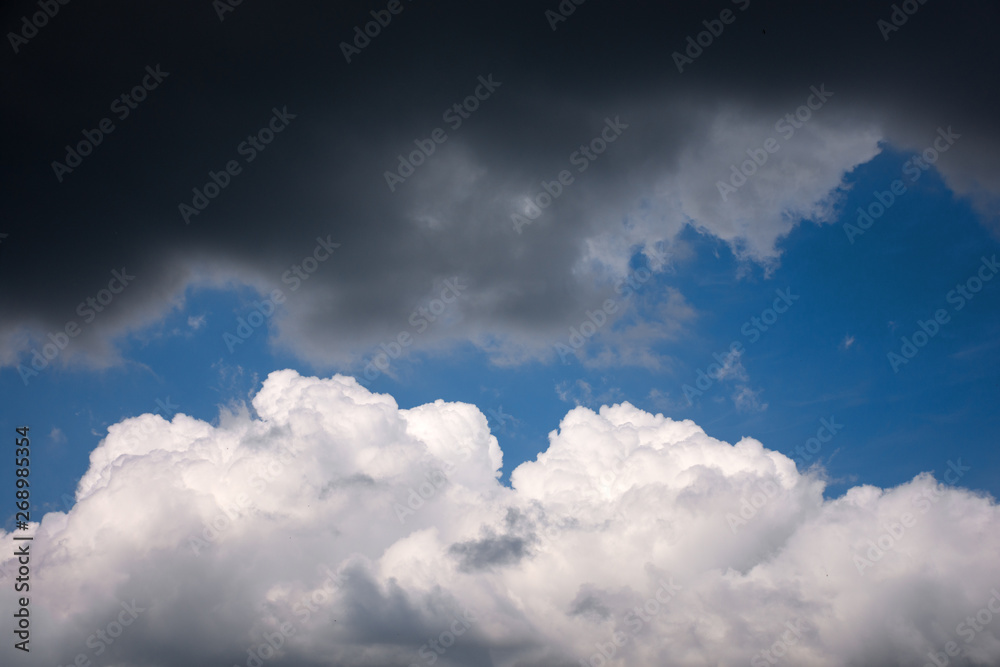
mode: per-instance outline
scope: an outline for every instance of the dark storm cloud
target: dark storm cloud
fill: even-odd
[[[767,137],[775,119],[805,103],[811,86],[825,84],[835,95],[781,157],[785,169],[822,175],[799,191],[796,213],[817,216],[816,202],[883,139],[905,150],[923,150],[941,125],[962,134],[962,148],[938,163],[949,185],[989,213],[1000,185],[996,107],[995,4],[926,3],[886,40],[876,23],[891,16],[891,3],[703,3],[624,6],[593,1],[582,4],[553,30],[544,12],[559,3],[402,3],[402,10],[347,63],[340,46],[385,3],[238,5],[220,21],[212,3],[65,5],[30,41],[4,54],[5,204],[0,254],[1,362],[10,366],[75,320],[82,329],[59,361],[115,362],[114,337],[153,323],[183,302],[186,288],[247,283],[266,295],[277,286],[288,296],[277,340],[303,358],[357,369],[371,347],[408,331],[423,350],[449,339],[473,340],[501,364],[552,355],[552,343],[610,292],[599,277],[622,272],[622,258],[645,243],[671,239],[689,221],[763,261],[776,255],[772,243],[793,224],[780,221],[768,189],[788,187],[761,177],[743,197],[741,219],[720,204],[715,183]],[[563,169],[575,176],[537,220],[516,233],[510,217],[524,197],[538,195]],[[455,276],[469,287],[442,320],[416,332],[409,318]],[[735,19],[680,74],[672,56],[727,8]],[[448,137],[405,181],[390,188],[384,175],[439,127]],[[136,279],[88,323],[77,307],[106,287],[112,271],[125,267]],[[313,252],[319,238],[341,245],[293,295],[283,275]],[[628,127],[581,174],[570,156],[618,118]],[[69,173],[51,167],[107,117],[115,128]],[[234,160],[239,168],[215,179],[226,187],[186,221],[179,209]],[[657,215],[626,232],[621,224],[638,200],[664,196]],[[442,114],[479,90],[478,108],[456,128]],[[2,25],[13,31],[37,6],[23,1],[5,9]],[[259,152],[243,142],[261,130],[282,128]],[[119,100],[142,85],[134,110]]]

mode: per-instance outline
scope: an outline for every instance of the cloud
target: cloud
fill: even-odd
[[[596,392],[591,384],[581,378],[572,382],[568,381],[563,381],[556,384],[555,389],[557,395],[561,401],[579,406],[592,407],[596,405],[607,404],[625,399],[621,388],[614,386],[608,386],[608,378],[601,378],[604,389]]]
[[[303,8],[241,7],[239,17],[247,33],[287,24],[253,87],[235,82],[228,62],[189,49],[183,39],[153,50],[172,74],[137,116],[155,113],[156,122],[129,122],[132,143],[113,137],[60,185],[46,169],[8,170],[11,230],[3,245],[8,274],[21,276],[17,293],[0,293],[0,365],[23,364],[71,322],[82,329],[53,363],[104,367],[121,362],[121,340],[161,321],[200,290],[250,287],[264,295],[281,288],[289,299],[268,326],[272,344],[324,369],[347,370],[408,327],[408,318],[445,280],[457,275],[470,286],[443,326],[430,327],[411,348],[425,353],[471,342],[499,366],[556,360],[551,346],[608,296],[601,284],[627,275],[630,258],[691,229],[725,241],[745,261],[772,267],[781,259],[781,239],[807,219],[823,225],[834,218],[853,171],[888,147],[924,151],[942,125],[963,136],[936,165],[949,186],[991,216],[1000,187],[996,91],[979,83],[992,78],[996,60],[951,45],[986,40],[997,9],[952,4],[907,23],[903,38],[886,45],[875,26],[877,9],[784,6],[778,12],[751,5],[689,72],[676,73],[669,58],[707,18],[698,2],[577,12],[571,28],[554,33],[532,3],[475,8],[490,29],[469,31],[467,5],[400,16],[410,34],[425,36],[404,59],[366,57],[391,43],[390,30],[357,61],[346,66],[336,45],[371,8],[353,2]],[[21,60],[5,122],[25,129],[8,144],[12,164],[43,165],[81,131],[79,108],[106,108],[107,96],[149,63],[105,53],[98,62],[78,63],[61,58]],[[230,158],[241,140],[284,104],[298,118],[188,226],[175,208]],[[389,191],[383,174],[444,122],[442,112],[465,97],[488,74],[503,83],[404,183]],[[121,3],[122,23],[81,16],[81,36],[146,52],[148,30],[187,35],[196,29],[188,14],[172,7],[151,21]],[[662,342],[657,321],[618,336],[619,344],[586,352],[589,365],[628,364],[657,369],[670,363],[650,346]],[[566,168],[576,179],[538,219],[517,235],[509,216]],[[134,270],[135,284],[91,320],[79,316],[80,300],[99,296],[112,270]],[[329,235],[343,247],[293,294],[284,276]],[[722,199],[718,185],[772,137],[781,145],[737,191]],[[570,160],[575,151],[598,136],[610,116],[629,126],[581,173]],[[775,122],[807,104],[813,86],[833,94],[787,139]],[[105,182],[144,193],[141,226],[133,202],[102,196]],[[260,45],[237,38],[228,54],[254,62]],[[64,105],[61,93],[82,81],[78,105]],[[320,66],[330,85],[316,86],[316,53],[327,53]]]
[[[763,390],[754,390],[745,385],[737,385],[734,393],[732,399],[737,409],[742,412],[761,412],[767,409],[768,403],[760,401],[760,395]]]
[[[732,379],[742,381],[748,381],[749,376],[742,361],[743,348],[733,348],[725,355],[719,369],[711,376],[718,380],[728,380]]]
[[[578,406],[590,403],[593,399],[593,389],[589,383],[581,379],[577,379],[575,382],[563,381],[557,384],[555,390],[561,401],[574,403]]]
[[[992,497],[941,483],[925,473],[894,488],[854,487],[838,498],[824,500],[822,478],[800,472],[789,458],[748,437],[733,445],[709,437],[695,423],[649,414],[625,403],[599,409],[573,408],[550,435],[549,448],[511,472],[511,488],[499,484],[504,455],[476,406],[441,401],[402,410],[390,395],[370,393],[351,377],[313,378],[286,369],[269,375],[248,410],[222,414],[215,426],[178,413],[171,421],[147,414],[113,425],[92,455],[70,512],[45,514],[31,544],[32,652],[17,656],[17,664],[68,664],[78,653],[110,665],[246,665],[251,650],[271,651],[265,665],[427,665],[574,665],[600,651],[615,650],[614,664],[742,665],[774,647],[785,651],[784,663],[797,665],[920,664],[951,640],[976,653],[980,662],[1000,662],[1000,624],[985,624],[966,645],[958,626],[988,603],[1000,581],[995,555],[1000,549],[1000,514]],[[13,534],[0,533],[7,574],[15,567]],[[967,465],[942,461],[944,478],[959,481]],[[108,644],[91,635],[109,627],[120,634]],[[142,610],[133,620],[122,608],[133,601]],[[9,664],[14,651],[9,640],[0,650]]]

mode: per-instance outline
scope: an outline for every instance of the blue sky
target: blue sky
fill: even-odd
[[[459,667],[776,666],[1000,664],[1000,411],[1000,263],[1000,92],[996,2],[763,3],[758,0],[664,3],[345,1],[330,3],[203,2],[196,6],[16,0],[0,8],[5,34],[0,122],[8,131],[0,164],[0,431],[30,427],[30,521],[21,522],[9,495],[24,494],[25,457],[0,456],[0,613],[31,609],[1,628],[0,664],[148,667]],[[30,591],[14,588],[19,567],[30,569]]]
[[[1000,417],[993,407],[1000,393],[993,370],[1000,361],[998,283],[988,282],[959,312],[945,297],[999,249],[967,203],[956,199],[933,170],[913,182],[900,169],[912,155],[888,149],[847,176],[836,223],[819,225],[803,220],[781,243],[780,266],[771,270],[735,258],[728,245],[688,228],[680,239],[692,252],[668,271],[658,273],[628,299],[628,317],[640,317],[656,305],[668,285],[681,291],[698,314],[678,338],[658,348],[676,362],[668,369],[590,369],[575,359],[498,369],[471,345],[461,346],[445,355],[412,352],[394,363],[399,380],[382,374],[369,388],[393,395],[404,409],[439,399],[474,403],[485,414],[504,451],[504,483],[514,467],[542,452],[565,412],[577,403],[591,408],[622,401],[677,419],[692,419],[714,437],[731,443],[748,436],[791,457],[831,417],[844,428],[810,460],[821,459],[831,480],[826,493],[832,497],[857,484],[897,485],[926,470],[942,475],[951,459],[970,467],[961,484],[998,494],[996,435]],[[43,447],[45,474],[39,476],[34,498],[41,508],[62,509],[62,494],[71,497],[108,425],[138,414],[180,412],[208,421],[217,421],[219,408],[247,402],[270,371],[287,367],[322,376],[346,370],[312,365],[271,344],[263,326],[230,353],[222,334],[233,332],[261,295],[248,288],[187,290],[184,304],[158,323],[120,341],[123,364],[100,371],[49,368],[25,387],[15,368],[0,370],[9,400],[2,428],[28,424]],[[732,382],[718,381],[689,404],[683,392],[735,340],[747,348],[742,361],[762,408],[737,409]],[[917,355],[895,373],[886,357],[941,307],[952,317]],[[876,223],[851,243],[843,227],[898,178],[910,187]],[[786,290],[799,299],[752,342],[742,327],[775,302],[775,290]],[[637,252],[631,267],[647,265]]]

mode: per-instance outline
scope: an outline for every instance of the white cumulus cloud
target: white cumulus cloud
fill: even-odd
[[[577,406],[564,417],[544,452],[511,472],[511,488],[501,485],[502,451],[476,406],[440,401],[406,410],[387,394],[372,394],[350,377],[313,378],[287,370],[271,373],[248,411],[223,415],[216,426],[179,414],[170,421],[148,414],[116,424],[94,452],[71,511],[46,514],[30,542],[32,653],[15,652],[9,636],[2,649],[4,664],[68,665],[79,655],[103,665],[661,665],[923,665],[950,640],[965,652],[950,664],[996,664],[1000,659],[1000,621],[992,622],[995,589],[1000,587],[1000,516],[993,498],[921,475],[892,489],[857,486],[837,499],[823,499],[824,480],[749,437],[733,445],[711,438],[697,424],[650,414],[625,403],[594,411]],[[14,534],[2,533],[5,609],[13,609]]]

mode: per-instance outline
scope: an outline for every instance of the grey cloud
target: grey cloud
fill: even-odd
[[[937,127],[950,124],[963,133],[962,144],[939,165],[947,183],[979,208],[987,225],[998,188],[996,93],[986,82],[997,59],[958,48],[957,43],[993,44],[985,31],[997,8],[977,3],[928,4],[886,43],[874,23],[892,8],[751,4],[682,75],[670,58],[717,11],[700,4],[630,7],[588,5],[553,33],[537,4],[409,6],[348,66],[337,46],[372,9],[365,3],[244,7],[221,24],[211,10],[197,16],[164,7],[155,23],[121,3],[79,14],[75,33],[62,20],[16,59],[3,121],[25,129],[8,143],[13,165],[1,174],[10,187],[8,237],[0,247],[0,279],[18,287],[0,294],[0,364],[22,363],[75,315],[78,302],[100,289],[110,268],[129,267],[138,279],[53,362],[104,366],[120,362],[116,339],[156,324],[194,291],[250,284],[263,295],[278,287],[287,293],[283,316],[269,323],[275,344],[319,365],[358,372],[375,346],[411,329],[408,318],[450,276],[460,276],[470,287],[442,322],[420,334],[413,348],[430,354],[470,340],[499,365],[556,360],[551,344],[608,294],[600,280],[624,274],[629,254],[693,226],[730,243],[747,261],[778,262],[775,243],[803,218],[827,221],[845,174],[878,153],[880,140],[903,150],[922,149]],[[62,183],[54,181],[49,164],[147,64],[161,63],[172,75]],[[739,193],[739,210],[721,201],[715,184],[733,162],[774,134],[774,120],[803,104],[813,84],[836,93]],[[265,123],[276,105],[298,115],[191,223],[184,226],[176,206],[237,154],[237,145]],[[522,235],[514,233],[510,217],[522,200],[572,166],[570,155],[600,132],[608,116],[630,125]],[[392,193],[382,174],[440,126],[449,138]],[[281,276],[327,234],[342,248],[293,294]],[[503,84],[453,131],[441,114],[490,74]],[[630,357],[631,338],[615,334],[593,363],[667,364],[656,352]],[[119,43],[130,55],[102,53],[91,63],[55,58],[58,41],[88,53],[92,42]]]

